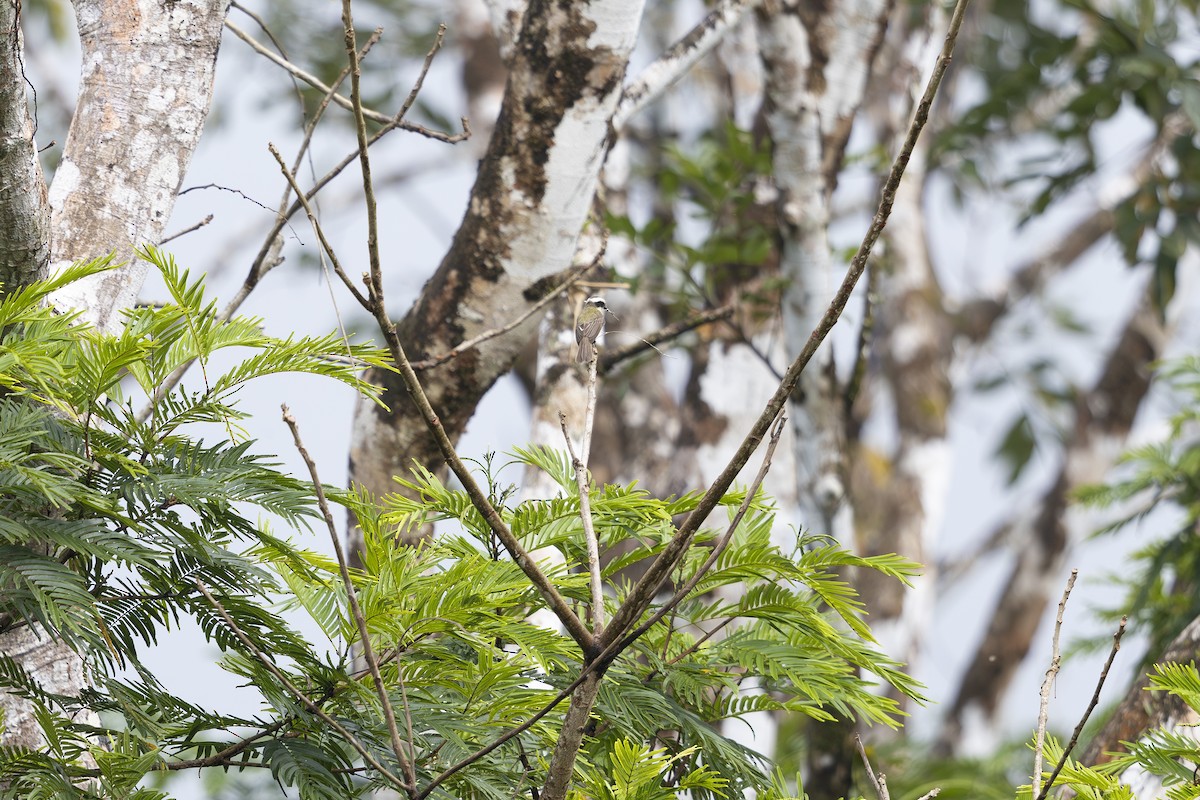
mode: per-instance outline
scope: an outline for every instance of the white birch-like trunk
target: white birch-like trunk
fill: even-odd
[[[214,67],[227,3],[198,0],[79,0],[75,3],[83,52],[83,65],[78,102],[59,167],[49,194],[52,220],[41,245],[57,265],[114,253],[118,261],[129,262],[137,246],[157,243],[171,214],[177,192],[201,133],[210,105]],[[0,652],[15,658],[50,692],[77,696],[87,681],[82,661],[70,648],[35,628],[23,627],[0,636]],[[82,311],[84,319],[104,330],[116,331],[121,323],[120,310],[134,305],[148,266],[131,263],[63,291],[54,299],[57,307]],[[41,734],[26,702],[6,693],[0,699],[6,723],[3,744],[40,748]],[[5,181],[34,200],[47,194],[40,172],[19,157],[21,168],[5,173]],[[23,90],[0,96],[6,105],[0,117],[13,116],[26,103]],[[44,212],[34,202],[33,217]],[[22,144],[15,155],[22,156],[28,144]],[[18,273],[31,277],[37,270]]]
[[[443,353],[465,339],[501,326],[515,318],[549,289],[549,280],[570,265],[593,196],[609,142],[609,122],[619,100],[627,63],[642,13],[642,0],[607,0],[586,5],[533,2],[526,11],[521,35],[509,60],[510,73],[502,109],[469,200],[466,215],[445,258],[398,329],[413,358]],[[413,459],[434,468],[440,464],[439,452],[394,374],[375,372],[369,377],[384,386],[389,411],[364,401],[356,407],[350,463],[351,480],[377,493],[392,490],[392,476],[406,473]],[[532,321],[509,334],[490,340],[444,366],[420,374],[430,400],[451,438],[459,436],[482,394],[508,369],[536,323]]]
[[[159,242],[210,109],[217,52],[228,2],[199,0],[78,0],[75,4],[82,50],[82,70],[79,97],[62,158],[49,192],[52,211],[52,256],[56,265],[112,254],[127,266],[74,285],[54,299],[59,308],[82,310],[86,320],[109,332],[120,327],[120,310],[133,306],[150,265],[132,260],[134,248]]]
[[[936,578],[932,555],[934,542],[940,531],[950,468],[950,448],[946,438],[953,391],[949,373],[953,355],[953,331],[927,244],[929,234],[924,207],[930,135],[918,141],[896,195],[886,235],[888,259],[878,266],[873,297],[875,342],[892,403],[881,405],[892,413],[896,438],[893,449],[887,454],[872,452],[864,442],[856,443],[851,496],[871,499],[855,506],[856,548],[865,555],[898,553],[925,566],[912,588],[866,571],[855,582],[872,617],[872,631],[887,654],[911,666],[917,658],[932,616]],[[889,29],[877,70],[878,83],[869,94],[867,112],[879,120],[880,137],[893,152],[900,146],[921,93],[934,66],[941,43],[935,33],[945,29],[946,13],[932,4],[921,14],[900,15]]]

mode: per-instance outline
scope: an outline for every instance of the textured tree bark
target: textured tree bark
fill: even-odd
[[[533,2],[525,14],[522,33],[513,51],[504,103],[461,225],[444,260],[398,328],[413,360],[447,351],[465,339],[508,322],[549,289],[549,279],[570,265],[609,142],[609,121],[620,97],[622,81],[642,13],[642,0],[606,0],[588,5],[541,2]],[[438,450],[395,374],[376,371],[368,377],[384,386],[387,409],[361,401],[356,409],[350,460],[350,479],[377,493],[393,490],[392,476],[406,474],[414,460],[436,470],[442,463]],[[507,371],[537,322],[533,321],[421,376],[432,404],[451,439],[460,435],[482,395]]]
[[[0,174],[5,178],[0,183],[0,292],[46,277],[50,260],[49,231],[50,210],[34,138],[34,125],[29,113],[18,2],[14,0],[0,0]]]
[[[878,262],[868,292],[874,319],[864,345],[878,354],[881,377],[892,400],[879,408],[889,410],[896,433],[894,447],[883,453],[858,440],[860,417],[873,403],[860,401],[849,422],[851,443],[850,496],[854,501],[856,551],[864,555],[897,553],[926,566],[912,588],[867,570],[853,578],[872,619],[872,631],[888,654],[911,665],[918,656],[931,617],[936,576],[928,554],[940,529],[951,456],[945,433],[954,390],[948,374],[953,356],[952,325],[927,245],[929,235],[924,210],[930,137],[918,141],[897,194],[887,232],[888,254]],[[946,14],[936,3],[895,16],[879,58],[865,112],[877,121],[879,142],[897,142],[905,132],[941,45],[935,32],[945,29]],[[859,401],[879,387],[866,383]]]
[[[1153,692],[1145,691],[1150,684],[1148,676],[1144,671],[1131,686],[1125,696],[1079,757],[1082,763],[1092,766],[1110,761],[1108,754],[1126,752],[1123,742],[1135,742],[1147,732],[1160,728],[1166,728],[1186,736],[1196,737],[1196,725],[1200,722],[1195,711],[1177,696],[1164,691]],[[1200,654],[1200,618],[1191,622],[1176,638],[1157,661],[1161,662],[1186,663],[1195,662]],[[1161,782],[1135,778],[1129,771],[1120,777],[1135,786],[1137,798],[1163,797]]]
[[[831,215],[829,205],[853,121],[863,99],[872,65],[881,46],[891,5],[884,0],[841,2],[818,8],[795,2],[772,2],[759,9],[759,39],[765,79],[763,113],[773,146],[773,168],[778,197],[780,269],[786,288],[782,301],[788,352],[798,352],[816,326],[834,285],[828,231]],[[847,516],[834,523],[845,497],[845,440],[840,387],[832,370],[831,349],[825,349],[820,365],[805,372],[790,411],[799,468],[801,512],[808,527],[835,535],[848,533]]]
[[[115,253],[118,260],[128,261],[137,245],[157,242],[170,216],[175,197],[201,133],[211,101],[213,74],[227,2],[196,0],[78,0],[75,4],[83,50],[83,67],[77,108],[50,195],[50,228],[40,228],[41,246],[26,237],[26,253],[48,252],[57,264]],[[82,662],[67,646],[32,628],[21,628],[0,636],[0,651],[18,660],[50,691],[76,696],[86,684]],[[59,294],[54,303],[61,308],[81,310],[86,320],[107,331],[118,329],[121,309],[133,306],[148,266],[133,262]],[[39,748],[43,742],[25,701],[5,693],[0,700],[7,724],[2,744]],[[41,173],[18,159],[16,172],[4,171],[5,185],[35,201],[47,195]],[[16,91],[5,81],[1,116],[19,116],[25,104],[23,87]],[[9,263],[24,258],[0,239],[0,260]],[[13,30],[5,24],[6,59]],[[11,0],[0,0],[1,13],[11,13]],[[20,273],[30,280],[37,270]],[[15,152],[33,144],[15,145]]]
[[[1029,649],[1048,603],[1061,587],[1064,561],[1072,540],[1068,499],[1073,488],[1100,481],[1120,453],[1151,380],[1151,363],[1161,356],[1168,337],[1147,292],[1128,321],[1096,385],[1076,398],[1074,423],[1057,477],[1026,515],[1013,521],[1010,539],[1016,556],[1010,574],[985,634],[951,704],[939,736],[939,748],[948,753],[975,753],[991,750],[1002,698]]]
[[[828,234],[830,202],[853,121],[865,94],[867,79],[883,39],[891,4],[884,0],[816,5],[788,1],[766,3],[758,10],[760,51],[764,72],[763,116],[772,141],[773,170],[778,197],[780,274],[786,287],[781,304],[788,353],[799,352],[822,316],[835,283]],[[796,492],[801,523],[807,529],[848,542],[852,533],[846,497],[847,458],[843,390],[832,361],[832,348],[827,346],[804,374],[789,409],[798,484]],[[816,797],[851,796],[852,720],[808,725],[806,790]]]
[[[602,676],[596,672],[591,672],[584,681],[571,695],[569,707],[565,716],[560,737],[556,745],[547,770],[547,780],[540,795],[541,800],[564,800],[573,782],[573,770],[587,727],[592,709],[598,697]]]
[[[76,111],[50,192],[52,211],[52,256],[56,264],[113,254],[127,266],[80,283],[55,299],[57,307],[83,310],[86,320],[109,331],[119,324],[119,311],[134,304],[150,265],[130,261],[134,248],[160,240],[210,108],[214,70],[228,0],[79,0],[75,3],[82,50],[81,84]]]

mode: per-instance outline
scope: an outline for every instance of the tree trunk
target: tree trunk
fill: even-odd
[[[448,351],[461,341],[511,321],[549,290],[548,280],[570,265],[609,143],[609,121],[619,99],[629,53],[635,41],[643,0],[608,0],[588,5],[558,5],[542,1],[530,4],[512,57],[504,102],[468,204],[466,215],[443,261],[399,327],[401,338],[414,360]],[[406,474],[414,460],[434,470],[441,466],[440,453],[395,373],[375,371],[368,377],[384,386],[386,409],[361,400],[356,409],[350,460],[350,479],[376,493],[394,490],[393,476]],[[421,373],[425,389],[449,436],[457,439],[481,397],[510,366],[537,323],[532,320],[508,334],[491,340],[440,367]]]
[[[6,291],[46,277],[50,260],[49,207],[46,188],[38,159],[33,124],[28,107],[18,0],[0,0],[0,173],[4,178],[0,185],[0,291]]]
[[[1162,355],[1167,336],[1148,289],[1126,325],[1095,387],[1077,396],[1074,422],[1058,474],[1035,506],[1009,524],[1011,530],[1006,537],[1016,557],[988,628],[960,684],[940,733],[939,746],[944,752],[962,754],[989,753],[995,742],[998,719],[1006,690],[1028,652],[1047,606],[1061,588],[1066,557],[1074,536],[1085,533],[1071,524],[1072,512],[1066,507],[1071,492],[1078,486],[1101,481],[1123,447],[1151,379],[1151,364]]]
[[[24,196],[31,209],[14,211],[0,201],[1,229],[23,216],[33,224],[23,235],[31,260],[4,279],[37,277],[36,262],[44,251],[58,264],[114,253],[119,261],[130,261],[136,246],[159,241],[207,116],[212,94],[214,69],[227,3],[198,0],[76,0],[76,8],[83,51],[83,66],[78,102],[61,161],[48,197],[52,211],[48,230],[40,218],[46,187],[40,171],[26,161],[30,141],[12,146],[15,171],[4,170],[5,184]],[[29,627],[0,636],[0,652],[15,658],[51,692],[77,696],[86,683],[82,660],[64,644]],[[130,263],[61,292],[54,300],[57,307],[82,311],[84,319],[111,333],[121,326],[120,310],[133,306],[149,265]],[[42,745],[40,730],[32,723],[27,702],[6,693],[0,701],[7,724],[2,744],[38,748]],[[6,80],[0,119],[20,118],[26,104],[23,82],[15,92]],[[4,48],[9,59],[15,29],[6,23]],[[4,0],[0,5],[11,13],[11,4]],[[38,244],[29,237],[35,234],[43,238]],[[7,243],[0,244],[10,262]]]

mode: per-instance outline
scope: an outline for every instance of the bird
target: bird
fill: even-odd
[[[585,302],[576,322],[575,333],[578,346],[576,357],[578,363],[589,363],[596,355],[595,341],[604,330],[608,308],[603,298],[599,296],[590,296]]]

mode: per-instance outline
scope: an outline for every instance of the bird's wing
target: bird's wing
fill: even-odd
[[[594,342],[603,327],[604,321],[603,314],[588,322],[581,321],[576,328],[576,335],[577,343],[583,341],[584,338]]]

